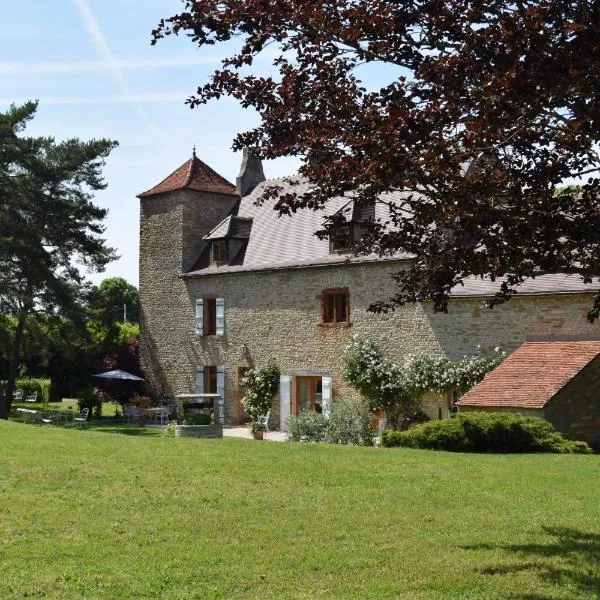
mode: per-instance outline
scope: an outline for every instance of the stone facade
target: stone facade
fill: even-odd
[[[142,365],[151,393],[194,393],[197,366],[224,366],[225,423],[239,423],[244,417],[240,404],[239,379],[247,367],[263,367],[272,356],[284,374],[331,377],[333,398],[356,393],[341,380],[342,353],[354,335],[372,341],[389,357],[399,362],[418,352],[457,359],[478,349],[490,353],[497,346],[510,353],[530,337],[550,339],[554,336],[598,337],[598,325],[590,325],[585,317],[592,300],[588,293],[525,295],[491,311],[482,307],[481,297],[457,297],[451,301],[449,314],[434,313],[428,303],[404,306],[389,314],[374,314],[367,310],[373,301],[391,297],[395,290],[390,274],[402,266],[402,261],[365,262],[232,272],[209,271],[199,275],[182,275],[192,268],[204,245],[203,237],[230,213],[238,200],[235,196],[182,189],[140,199],[140,294],[141,302],[140,345]],[[225,335],[203,336],[195,332],[196,300],[200,298],[223,298],[225,307]],[[321,295],[324,290],[345,288],[349,291],[350,325],[321,325]],[[449,398],[429,393],[424,399],[424,408],[432,418],[447,417]],[[275,398],[270,426],[279,426],[280,402]]]
[[[558,431],[569,438],[586,441],[597,450],[600,450],[600,396],[598,392],[600,388],[600,356],[594,359],[583,369],[548,402],[544,408],[544,417],[553,424]]]
[[[474,352],[478,346],[490,353],[497,345],[509,353],[531,336],[579,335],[583,337],[598,333],[598,327],[587,322],[585,318],[591,298],[584,294],[524,296],[493,310],[484,309],[480,298],[457,298],[451,302],[449,314],[434,313],[428,303],[401,307],[392,313],[380,315],[369,312],[368,307],[375,300],[391,297],[394,285],[389,275],[400,264],[386,262],[234,273],[181,277],[182,265],[194,259],[189,247],[194,246],[197,254],[201,237],[228,212],[233,199],[225,197],[190,198],[189,192],[175,192],[142,201],[141,218],[140,292],[142,304],[141,345],[143,367],[153,392],[188,393],[194,391],[196,367],[202,365],[225,365],[226,423],[239,422],[243,416],[239,403],[239,369],[264,366],[270,357],[274,357],[284,374],[299,371],[327,373],[333,378],[333,397],[355,393],[341,379],[341,355],[354,335],[373,341],[389,358],[400,361],[414,353],[423,352],[455,359]],[[225,335],[204,337],[195,333],[195,300],[203,297],[219,297],[225,299]],[[320,293],[329,288],[348,288],[350,296],[350,326],[321,324]],[[447,416],[447,398],[428,394],[424,406],[431,417],[437,418],[440,410]],[[275,402],[271,423],[278,423],[279,403]]]

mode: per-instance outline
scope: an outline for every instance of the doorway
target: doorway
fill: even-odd
[[[304,410],[313,410],[317,412],[322,412],[322,377],[318,376],[295,376],[295,392],[293,400],[292,414],[297,415]]]

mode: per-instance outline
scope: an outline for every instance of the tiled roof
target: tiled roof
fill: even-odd
[[[578,275],[560,273],[540,275],[533,279],[529,279],[517,288],[518,292],[517,297],[521,295],[537,295],[563,293],[588,293],[597,291],[598,284],[585,284]],[[485,279],[471,277],[464,280],[464,286],[457,286],[452,291],[452,297],[487,297],[492,296],[500,290],[502,278],[498,278],[495,282]]]
[[[329,241],[315,237],[315,231],[320,230],[329,217],[341,211],[347,221],[357,217],[389,220],[389,210],[386,201],[400,205],[404,199],[416,193],[407,191],[382,194],[382,202],[376,203],[374,208],[368,207],[356,208],[350,195],[332,199],[321,212],[308,209],[299,210],[291,216],[279,216],[277,211],[273,210],[275,200],[267,201],[258,207],[255,202],[263,193],[266,187],[276,185],[282,187],[282,193],[295,192],[301,195],[310,189],[310,184],[297,178],[283,178],[266,180],[256,186],[251,193],[241,199],[235,218],[231,215],[216,226],[206,239],[213,239],[230,235],[236,224],[232,219],[242,218],[246,223],[252,222],[251,230],[243,259],[235,264],[223,265],[217,269],[197,266],[187,276],[215,275],[223,273],[336,265],[351,263],[406,261],[413,257],[406,252],[383,258],[374,254],[366,256],[354,257],[348,254],[330,254]],[[518,288],[518,295],[568,293],[586,293],[596,291],[599,285],[585,285],[577,275],[557,274],[547,274],[528,280]],[[490,297],[500,290],[501,278],[494,281],[472,277],[465,280],[464,285],[455,287],[452,292],[452,297]]]
[[[185,189],[229,195],[237,196],[236,187],[220,175],[198,158],[194,152],[192,157],[157,185],[150,189],[138,195],[139,198],[144,198],[167,192]]]
[[[207,240],[213,239],[232,238],[245,239],[249,238],[252,226],[252,219],[229,215],[222,221],[208,234],[203,238]]]
[[[243,263],[239,265],[225,265],[217,269],[211,268],[202,269],[188,273],[186,275],[214,275],[220,273],[306,266],[325,264],[344,264],[350,255],[344,254],[331,254],[329,250],[329,240],[316,237],[315,232],[323,228],[325,220],[347,204],[351,215],[351,207],[349,197],[340,197],[332,199],[322,211],[307,209],[298,210],[292,217],[280,216],[273,208],[275,201],[265,202],[261,207],[254,204],[264,191],[266,186],[278,185],[282,187],[283,193],[294,191],[300,195],[308,190],[311,184],[304,182],[293,184],[286,178],[268,180],[258,185],[251,193],[240,200],[237,217],[252,220],[252,227]],[[407,192],[393,192],[385,195],[385,200],[397,202],[411,194]],[[378,202],[375,217],[386,219],[387,205]],[[231,226],[226,218],[207,237],[214,238],[216,229],[220,233]],[[383,260],[375,255],[366,257],[352,258],[352,262],[376,261]],[[408,254],[393,256],[393,260],[410,258]]]
[[[470,390],[457,402],[458,406],[501,408],[523,408],[540,409],[581,370],[600,353],[600,341],[573,341],[557,342],[526,342],[508,357],[493,371],[486,376],[484,380]]]

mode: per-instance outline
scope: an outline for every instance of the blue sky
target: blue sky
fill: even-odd
[[[117,248],[121,258],[109,265],[103,274],[89,276],[95,283],[108,276],[121,276],[138,285],[138,224],[139,204],[136,195],[154,185],[189,158],[195,144],[198,156],[231,181],[235,181],[241,157],[231,151],[231,142],[235,133],[257,123],[256,116],[227,99],[191,111],[183,103],[218,65],[227,49],[216,47],[200,51],[187,38],[167,38],[155,46],[150,46],[151,32],[161,18],[175,14],[183,6],[179,0],[30,0],[23,2],[0,0],[3,19],[0,24],[0,110],[29,99],[39,99],[38,115],[27,131],[33,135],[51,135],[58,139],[77,137],[84,139],[104,137],[117,140],[121,146],[110,155],[104,172],[109,188],[95,196],[97,203],[109,209],[106,237],[110,245]],[[292,173],[298,164],[289,158],[264,165],[267,178]],[[264,61],[264,69],[268,72],[269,64]]]

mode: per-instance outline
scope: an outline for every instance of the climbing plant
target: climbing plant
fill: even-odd
[[[396,363],[385,357],[374,344],[365,340],[355,339],[345,350],[343,360],[343,378],[368,399],[372,410],[384,410],[389,426],[396,430],[404,416],[415,412],[421,407],[421,398],[426,391],[446,392],[455,389],[462,393],[483,379],[486,373],[494,369],[503,359],[505,355],[497,348],[494,356],[485,356],[478,350],[476,354],[464,357],[458,361],[451,361],[445,358],[417,355],[410,357],[402,364]]]

